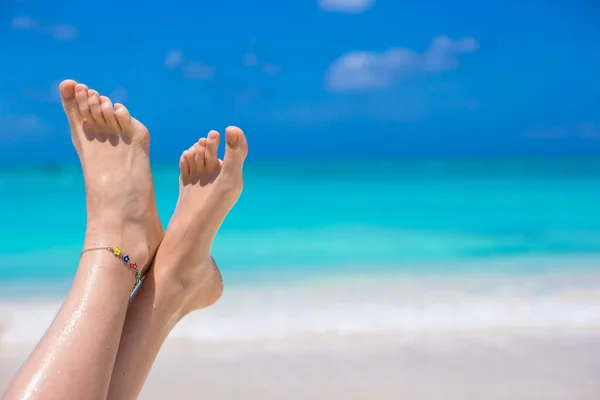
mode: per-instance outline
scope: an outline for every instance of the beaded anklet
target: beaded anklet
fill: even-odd
[[[127,255],[122,253],[121,249],[117,247],[110,247],[95,247],[86,249],[82,251],[81,255],[87,252],[99,250],[106,250],[111,252],[115,256],[127,264],[130,269],[135,272],[135,277],[136,281],[135,282],[133,291],[135,291],[141,280],[142,276],[141,272],[137,264],[132,262],[130,257]]]

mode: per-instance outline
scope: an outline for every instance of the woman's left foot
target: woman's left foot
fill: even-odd
[[[220,274],[210,254],[212,244],[219,227],[241,194],[243,184],[242,169],[248,150],[248,145],[242,130],[236,127],[228,127],[226,131],[226,148],[223,162],[216,157],[220,136],[218,132],[212,131],[183,153],[180,160],[180,193],[178,203],[156,256],[154,274],[157,289],[171,291],[181,300],[179,308],[182,314],[214,304],[221,296],[223,288]]]

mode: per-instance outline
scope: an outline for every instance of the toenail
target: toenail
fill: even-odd
[[[232,137],[230,135],[229,141],[228,139],[228,144],[233,148],[237,148],[239,144],[240,141],[238,136]]]

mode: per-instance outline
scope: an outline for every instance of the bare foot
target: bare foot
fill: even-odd
[[[156,208],[154,189],[149,160],[149,134],[147,129],[138,121],[131,117],[127,109],[121,104],[112,105],[111,100],[86,87],[71,80],[61,82],[60,90],[63,106],[69,121],[73,143],[79,156],[83,171],[86,191],[87,221],[85,248],[105,246],[118,247],[132,259],[141,269],[149,264],[161,240],[163,232]]]
[[[185,315],[195,309],[203,308],[213,304],[220,298],[223,288],[220,274],[210,254],[212,243],[221,224],[239,197],[243,186],[242,169],[248,150],[248,146],[243,132],[238,127],[228,127],[226,131],[226,150],[223,162],[216,157],[220,136],[216,131],[210,131],[207,138],[203,138],[182,154],[180,161],[180,193],[178,203],[156,256],[155,271],[157,286],[169,285],[182,295],[182,311]]]

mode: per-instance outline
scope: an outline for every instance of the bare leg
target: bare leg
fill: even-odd
[[[107,246],[118,247],[140,266],[148,265],[157,248],[163,233],[157,214],[148,155],[149,135],[144,126],[130,116],[123,105],[112,105],[108,99],[82,85],[78,85],[73,81],[64,81],[60,87],[63,105],[70,123],[73,141],[81,162],[85,181],[87,212],[87,224],[84,248]],[[48,330],[5,392],[5,399],[56,399],[65,400],[102,399],[106,398],[127,310],[129,295],[135,281],[134,274],[123,261],[107,250],[97,250],[83,254],[72,286],[62,306]]]
[[[210,255],[210,250],[215,236],[222,222],[239,197],[242,189],[242,166],[248,150],[246,139],[239,128],[231,127],[226,130],[226,153],[223,161],[217,160],[217,149],[219,142],[219,133],[211,131],[207,139],[203,138],[191,148],[183,153],[180,162],[181,176],[180,194],[178,204],[157,254],[154,266],[132,303],[128,313],[112,378],[108,398],[116,400],[136,399],[140,392],[163,342],[178,321],[193,310],[206,307],[216,302],[222,294],[222,282],[219,272]]]

